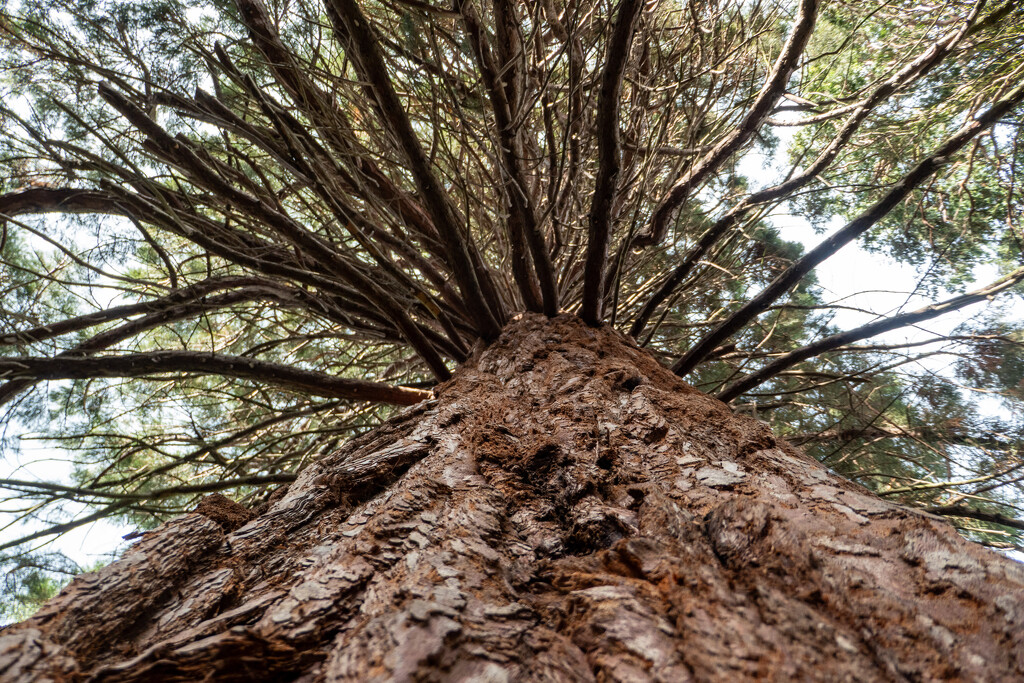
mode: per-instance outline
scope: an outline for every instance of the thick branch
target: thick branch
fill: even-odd
[[[284,472],[267,475],[254,475],[237,478],[214,481],[127,493],[114,491],[105,491],[84,487],[66,486],[49,482],[0,479],[0,488],[26,493],[49,493],[61,498],[74,500],[102,498],[113,500],[147,502],[182,495],[217,492],[233,488],[273,484],[290,483],[296,479],[297,474]]]
[[[613,208],[620,168],[619,127],[620,104],[623,75],[630,50],[637,20],[643,5],[642,0],[622,0],[608,46],[605,65],[602,74],[595,122],[598,148],[598,167],[588,220],[588,238],[586,251],[581,316],[589,325],[599,325],[603,316],[603,277],[613,216]]]
[[[334,97],[320,89],[308,76],[289,49],[283,44],[265,5],[258,0],[239,0],[240,12],[253,40],[266,58],[277,79],[307,115],[320,136],[368,182],[358,182],[338,165],[330,154],[300,121],[281,107],[252,81],[239,72],[223,49],[216,50],[221,62],[251,90],[253,96],[262,106],[285,140],[293,164],[300,169],[324,201],[374,258],[400,282],[403,289],[416,291],[419,287],[406,273],[392,264],[365,234],[383,241],[386,234],[343,198],[348,192],[356,192],[368,199],[365,190],[374,190],[377,198],[400,198],[397,214],[402,215],[403,206],[413,201],[400,192],[354,142],[358,137],[353,131],[346,113],[338,107]],[[413,261],[458,310],[465,305],[440,274],[435,271],[416,249],[411,249],[404,234],[398,242],[402,255]],[[227,107],[207,94],[203,99],[212,107],[223,114]],[[422,246],[435,255],[436,239],[425,239]],[[415,220],[422,217],[423,210],[416,206],[407,211]],[[457,334],[452,333],[452,344],[462,345]],[[436,238],[432,224],[428,231]],[[421,231],[414,223],[414,230]]]
[[[123,209],[117,205],[116,198],[108,193],[96,190],[69,188],[33,187],[0,195],[0,216],[14,216],[22,214],[43,213],[89,213],[123,215]]]
[[[994,104],[986,111],[963,126],[927,157],[921,161],[870,208],[809,252],[781,274],[761,292],[750,300],[699,342],[672,367],[673,371],[682,376],[688,373],[714,349],[767,309],[815,267],[872,227],[907,197],[911,192],[979,134],[988,128],[1024,100],[1024,85],[1020,85]]]
[[[217,375],[273,384],[289,389],[326,397],[380,402],[398,405],[411,405],[431,397],[432,393],[428,391],[364,380],[344,378],[256,359],[220,354],[185,351],[156,351],[156,352],[85,358],[62,357],[58,358],[26,357],[0,359],[0,378],[14,380],[87,379],[105,377],[143,377],[163,373],[184,373],[206,375]]]
[[[981,289],[903,314],[893,316],[824,338],[793,351],[773,361],[749,376],[731,385],[715,396],[723,401],[728,402],[765,382],[784,370],[807,359],[851,343],[906,326],[913,325],[988,299],[1024,280],[1024,268],[1020,268]]]
[[[136,501],[153,500],[174,496],[227,490],[232,488],[292,483],[298,476],[291,473],[278,473],[269,475],[255,475],[200,484],[171,487],[135,495],[127,494],[120,496],[89,492],[85,490],[33,482],[20,482],[16,480],[0,480],[0,488],[25,489],[32,485],[36,490],[49,490],[55,497],[67,499],[80,490],[91,496],[103,496],[117,501],[89,515],[64,523],[54,524],[25,536],[0,544],[0,551],[49,536],[56,536],[105,518],[110,518],[128,508]]]
[[[172,137],[133,102],[103,82],[99,88],[99,95],[148,137],[147,149],[160,158],[181,168],[194,181],[250,215],[258,218],[317,262],[323,272],[336,274],[362,292],[389,317],[439,378],[443,380],[449,378],[450,373],[437,351],[401,305],[380,283],[364,274],[359,267],[351,263],[329,243],[297,223],[262,197],[252,195],[234,186],[218,173],[222,168],[212,156],[196,149],[183,137]]]
[[[517,93],[514,74],[503,76],[511,83],[503,85],[501,69],[495,59],[479,16],[472,2],[456,2],[455,7],[461,14],[482,81],[486,88],[497,130],[497,157],[500,161],[508,209],[505,223],[509,244],[512,274],[527,310],[540,311],[543,307],[539,284],[535,277],[536,270],[530,267],[530,254],[526,239],[527,221],[532,220],[536,228],[536,217],[526,189],[520,161],[520,139],[513,129],[514,101]]]
[[[960,505],[954,505],[950,506],[943,506],[928,508],[925,511],[931,514],[943,516],[966,518],[978,520],[1018,529],[1024,530],[1024,521],[999,514],[987,512]]]
[[[558,294],[549,250],[537,219],[536,207],[531,196],[522,162],[523,147],[520,133],[514,119],[519,104],[522,78],[516,60],[518,51],[522,49],[515,26],[514,8],[507,1],[500,1],[495,3],[500,63],[496,63],[475,8],[466,1],[457,5],[463,17],[481,76],[487,90],[497,130],[499,152],[509,210],[507,225],[512,255],[513,274],[528,310],[542,310],[550,317],[558,312]],[[533,260],[533,270],[528,267],[528,258]],[[536,293],[538,282],[540,291],[540,299]]]

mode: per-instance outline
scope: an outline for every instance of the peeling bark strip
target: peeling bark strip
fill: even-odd
[[[219,501],[148,534],[119,563],[77,579],[35,617],[0,634],[0,679],[19,682],[55,680],[125,681],[270,680],[335,681],[693,681],[780,680],[857,681],[1007,681],[1024,679],[1024,566],[970,543],[938,519],[881,500],[777,440],[761,422],[732,414],[723,404],[692,389],[619,334],[564,315],[551,320],[528,313],[465,365],[438,394],[306,469],[275,502],[249,516]]]

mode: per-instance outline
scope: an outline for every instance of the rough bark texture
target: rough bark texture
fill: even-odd
[[[510,325],[495,344],[478,352],[434,398],[411,408],[308,469],[265,510],[250,512],[223,498],[206,500],[199,510],[146,535],[122,560],[95,574],[80,577],[32,619],[0,632],[0,679],[12,681],[75,680],[110,681],[286,680],[307,681],[535,681],[937,680],[1004,681],[1024,679],[1024,566],[967,542],[940,520],[882,501],[774,438],[767,427],[694,390],[614,331],[589,328],[575,318],[528,315]]]

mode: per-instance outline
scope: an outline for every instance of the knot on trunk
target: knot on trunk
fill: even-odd
[[[253,513],[245,507],[221,494],[214,493],[206,496],[200,501],[194,511],[214,521],[227,533],[233,532],[243,526],[252,519]]]

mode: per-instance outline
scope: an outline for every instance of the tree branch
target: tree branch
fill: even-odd
[[[32,357],[0,358],[0,379],[16,380],[88,379],[106,377],[144,377],[161,373],[184,373],[206,375],[217,375],[273,384],[289,389],[320,396],[387,403],[397,405],[411,405],[432,397],[432,392],[428,391],[364,380],[344,378],[251,358],[189,351],[155,351],[155,352],[98,357],[60,357],[56,358]]]
[[[22,214],[45,213],[89,213],[119,215],[125,215],[123,209],[117,205],[117,197],[105,192],[87,189],[66,188],[32,187],[0,195],[0,217],[5,216],[11,217]]]
[[[48,492],[65,499],[77,500],[81,498],[102,498],[125,501],[148,501],[175,496],[199,493],[209,493],[242,486],[256,486],[270,484],[290,483],[297,478],[296,474],[286,472],[268,475],[254,475],[231,479],[195,484],[183,485],[143,491],[136,493],[121,493],[114,491],[103,491],[89,488],[66,486],[49,482],[41,482],[7,479],[0,479],[0,487],[25,493]]]
[[[553,316],[558,312],[558,296],[550,253],[538,222],[535,204],[528,191],[529,187],[522,164],[523,150],[522,139],[514,119],[521,96],[522,79],[516,61],[518,51],[522,49],[515,26],[514,8],[505,0],[494,3],[500,56],[504,64],[496,64],[478,15],[470,1],[455,4],[463,17],[481,76],[487,90],[497,130],[499,155],[502,167],[506,198],[509,204],[509,215],[506,222],[512,254],[513,275],[527,308]],[[528,266],[528,257],[533,263],[533,271]]]
[[[815,25],[818,6],[817,0],[801,0],[798,16],[784,46],[769,75],[749,111],[741,123],[709,152],[689,168],[663,199],[655,211],[649,228],[634,237],[633,246],[644,247],[659,243],[664,239],[670,221],[690,193],[755,134],[785,91],[791,76],[798,64]]]
[[[793,351],[769,363],[756,372],[724,389],[715,396],[724,402],[729,402],[746,392],[756,387],[790,367],[807,359],[848,344],[896,329],[925,321],[990,298],[1024,280],[1024,268],[1020,268],[980,289],[903,314],[893,316],[824,338]]]
[[[328,9],[339,38],[346,47],[362,79],[370,86],[382,120],[396,139],[434,223],[448,251],[450,263],[464,300],[482,336],[487,339],[496,338],[507,316],[495,292],[490,276],[476,268],[471,253],[475,248],[459,221],[450,200],[432,171],[429,162],[403,106],[392,84],[385,64],[379,50],[379,43],[375,31],[355,0],[329,0]]]
[[[642,308],[631,326],[630,333],[634,338],[639,337],[653,313],[686,279],[705,254],[751,210],[760,205],[787,197],[812,182],[829,166],[873,110],[882,102],[900,89],[921,78],[947,57],[970,31],[984,2],[977,3],[960,28],[949,33],[880,85],[864,100],[844,108],[840,113],[853,112],[834,137],[808,168],[801,173],[776,185],[750,194],[707,229],[683,260],[663,282]]]
[[[64,523],[54,524],[46,528],[17,539],[0,544],[0,550],[20,545],[36,539],[48,536],[57,536],[90,523],[113,516],[131,506],[132,502],[138,500],[156,500],[177,495],[214,492],[242,486],[258,486],[272,484],[292,483],[298,476],[289,472],[267,475],[255,475],[199,484],[170,487],[136,495],[131,494],[115,495],[44,483],[28,482],[20,482],[16,480],[0,480],[0,487],[7,488],[9,484],[15,491],[19,485],[25,487],[34,486],[36,490],[49,490],[60,498],[67,498],[69,494],[83,493],[88,495],[111,498],[117,501],[87,516]]]
[[[235,187],[219,173],[223,165],[208,154],[204,154],[182,137],[172,137],[133,102],[107,84],[100,83],[99,95],[148,138],[146,148],[161,160],[175,165],[186,173],[198,184],[213,192],[223,200],[258,218],[317,262],[323,272],[337,275],[357,288],[393,322],[438,377],[443,380],[450,378],[450,373],[434,346],[412,320],[403,306],[376,280],[364,274],[360,268],[352,264],[328,242],[300,225],[290,216],[278,210],[273,203]]]
[[[961,505],[952,505],[950,506],[938,506],[925,509],[925,512],[935,515],[965,518],[978,520],[1018,529],[1024,530],[1024,521],[999,514],[986,512]]]
[[[201,300],[204,296],[220,290],[251,287],[260,289],[251,291],[251,299],[273,290],[280,296],[285,296],[285,289],[279,283],[262,278],[243,276],[226,276],[208,279],[174,291],[161,298],[138,303],[111,307],[103,310],[24,330],[0,335],[0,345],[31,344],[85,329],[104,323],[137,315],[166,311],[189,302],[200,302],[200,310],[209,310],[215,306]]]
[[[936,428],[913,429],[901,428],[888,428],[869,425],[863,427],[843,429],[827,429],[822,431],[794,434],[786,436],[786,441],[797,446],[813,443],[832,441],[847,442],[857,439],[879,440],[886,439],[910,439],[931,444],[939,442],[962,446],[992,450],[1009,450],[1018,446],[1011,435],[988,433],[984,436],[973,436],[968,433],[945,432]]]
[[[965,124],[930,155],[922,160],[871,207],[802,257],[700,341],[671,368],[680,376],[686,375],[714,349],[763,312],[814,268],[876,224],[909,195],[918,185],[931,176],[955,154],[981,133],[1018,105],[1024,98],[1024,85],[1018,85],[983,113]]]
[[[209,297],[197,297],[194,292],[176,292],[161,299],[133,306],[117,307],[122,309],[143,307],[143,311],[149,311],[146,315],[100,333],[68,350],[57,355],[56,359],[81,357],[104,349],[153,328],[225,308],[232,305],[260,299],[270,299],[289,304],[299,303],[305,295],[297,290],[293,291],[274,283],[252,278],[235,277],[218,279],[239,281],[250,280],[248,286],[221,295]],[[0,385],[0,405],[5,404],[22,391],[34,385],[36,381],[29,379],[13,379]],[[66,327],[73,325],[83,325],[104,312],[90,316],[82,316],[64,322]]]
[[[613,208],[620,168],[619,125],[621,90],[626,61],[629,55],[637,20],[643,5],[642,0],[621,0],[617,17],[608,44],[605,64],[602,74],[595,121],[598,150],[598,166],[589,214],[582,303],[580,315],[590,325],[599,325],[603,317],[604,273],[613,216]]]

